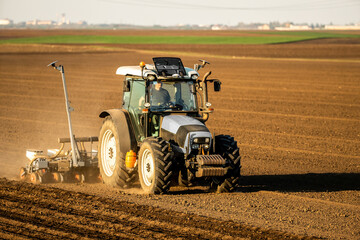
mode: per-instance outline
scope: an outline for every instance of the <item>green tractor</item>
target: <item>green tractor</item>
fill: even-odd
[[[240,177],[240,158],[239,149],[234,138],[227,135],[219,135],[213,136],[204,124],[213,110],[208,100],[208,83],[213,83],[215,91],[220,91],[221,83],[218,79],[208,79],[211,72],[206,73],[201,81],[198,71],[209,63],[201,59],[202,64],[195,64],[193,69],[184,67],[180,58],[164,57],[153,58],[154,64],[146,64],[142,61],[139,66],[118,67],[116,74],[125,76],[123,88],[123,103],[121,108],[103,111],[99,116],[104,119],[99,135],[98,158],[101,177],[105,184],[127,188],[139,181],[143,190],[150,194],[160,194],[168,192],[170,186],[177,184],[186,186],[205,185],[210,186],[218,192],[231,192],[237,188]]]

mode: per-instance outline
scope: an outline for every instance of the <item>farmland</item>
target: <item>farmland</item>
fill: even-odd
[[[112,236],[126,238],[180,238],[185,239],[254,238],[307,238],[315,237],[356,239],[359,235],[360,209],[360,49],[359,32],[266,32],[148,31],[105,31],[8,30],[0,32],[0,157],[0,178],[0,193],[1,211],[0,238],[77,238],[81,237],[108,238]],[[228,194],[215,194],[202,189],[171,188],[169,195],[153,196],[143,195],[139,189],[122,190],[108,187],[102,184],[48,184],[37,186],[17,181],[18,169],[26,163],[25,150],[31,148],[57,148],[57,138],[68,136],[63,93],[59,73],[45,66],[56,59],[65,66],[71,103],[75,110],[73,114],[74,131],[77,136],[97,136],[102,121],[97,116],[102,110],[121,106],[122,79],[114,74],[118,66],[137,65],[141,60],[149,64],[154,56],[181,56],[185,66],[190,67],[200,59],[205,59],[211,63],[206,70],[212,70],[212,76],[222,81],[222,91],[218,93],[211,92],[210,100],[215,109],[207,125],[212,132],[232,135],[237,140],[242,158],[242,183],[237,192]],[[72,201],[78,201],[80,205],[70,206]],[[75,226],[73,221],[79,221],[81,225]],[[61,201],[59,205],[52,202]]]

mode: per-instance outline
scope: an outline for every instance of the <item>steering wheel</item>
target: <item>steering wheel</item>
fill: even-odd
[[[183,106],[179,104],[175,104],[172,108],[172,109],[179,110],[183,110]]]
[[[179,110],[184,110],[182,109],[186,110],[189,110],[189,108],[185,103],[183,99],[180,99],[178,100],[176,105],[178,105],[182,108]]]
[[[172,102],[168,102],[160,105],[158,106],[164,108],[168,109],[177,110],[182,110],[183,108],[183,106],[179,104],[175,104]]]

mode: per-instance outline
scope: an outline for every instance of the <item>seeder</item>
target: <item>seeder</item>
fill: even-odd
[[[63,65],[56,66],[57,60],[48,65],[61,72],[62,78],[69,129],[70,138],[59,138],[58,141],[61,145],[59,149],[48,149],[46,154],[41,150],[26,150],[26,156],[29,160],[28,164],[20,169],[20,179],[29,181],[33,183],[62,182],[83,182],[96,181],[99,177],[97,151],[92,149],[93,143],[98,141],[98,137],[81,137],[75,138],[72,130],[71,113],[74,109],[70,105],[68,97]],[[90,151],[87,151],[85,145],[89,145]],[[65,148],[66,143],[71,144]]]

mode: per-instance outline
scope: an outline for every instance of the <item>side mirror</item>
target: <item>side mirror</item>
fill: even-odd
[[[124,82],[123,88],[123,92],[130,92],[130,81],[126,80],[124,80],[123,84]]]
[[[215,80],[214,83],[214,91],[217,92],[221,90],[221,81],[217,80]]]

